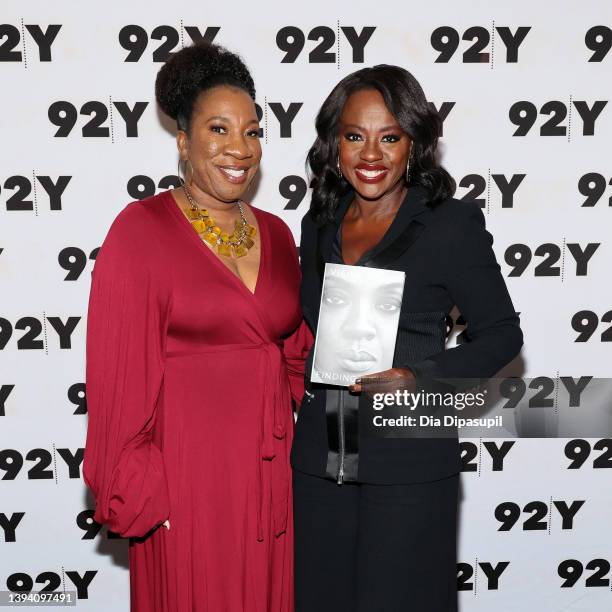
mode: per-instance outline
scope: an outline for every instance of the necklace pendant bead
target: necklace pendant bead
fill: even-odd
[[[239,258],[244,256],[248,253],[248,249],[243,245],[238,245],[234,247],[233,248],[234,257]]]
[[[201,220],[198,219],[191,222],[192,227],[193,227],[198,234],[202,233],[207,230],[205,223]]]
[[[248,223],[244,213],[243,202],[239,199],[237,203],[240,219],[235,219],[234,230],[231,234],[222,230],[210,216],[207,209],[199,207],[187,186],[183,183],[182,187],[191,207],[185,210],[187,218],[194,229],[207,244],[216,249],[218,254],[227,257],[233,256],[239,258],[247,255],[248,251],[255,243],[252,238],[256,233],[256,228]]]
[[[206,242],[212,246],[216,245],[218,239],[217,235],[211,232],[206,232],[208,233],[204,234],[203,238]]]

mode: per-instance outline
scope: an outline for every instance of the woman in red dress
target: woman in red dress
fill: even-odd
[[[289,455],[293,432],[292,396],[299,401],[303,392],[303,362],[312,337],[302,321],[299,299],[300,272],[292,233],[280,219],[241,201],[258,170],[261,154],[253,80],[240,58],[218,46],[202,43],[174,54],[157,74],[156,97],[162,110],[178,121],[177,143],[186,176],[182,187],[127,205],[113,222],[95,263],[88,311],[86,376],[89,419],[83,474],[96,499],[95,519],[123,537],[129,537],[131,609],[141,612],[287,612],[293,611],[293,541]]]

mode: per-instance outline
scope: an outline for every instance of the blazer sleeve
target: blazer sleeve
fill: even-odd
[[[416,375],[439,379],[490,378],[518,354],[524,341],[518,315],[515,310],[492,248],[493,236],[486,230],[484,214],[478,206],[470,204],[467,213],[456,220],[448,246],[445,284],[448,292],[467,323],[467,334],[469,341],[451,349],[446,350],[419,362],[409,365]]]
[[[99,252],[93,271],[88,310],[86,348],[86,387],[88,411],[88,426],[83,468],[84,480],[94,494],[96,505],[94,520],[108,525],[109,529],[125,537],[142,536],[169,517],[169,498],[162,454],[151,438],[156,416],[156,406],[164,371],[163,347],[167,322],[168,304],[160,295],[159,271],[151,264],[150,251],[141,236],[150,234],[140,221],[135,222],[135,209],[128,206],[115,220]]]

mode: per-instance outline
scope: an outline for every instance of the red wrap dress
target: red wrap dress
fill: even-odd
[[[300,272],[291,230],[278,217],[253,207],[261,238],[261,260],[256,288],[253,294],[199,238],[168,191],[128,206],[114,220],[95,263],[88,310],[86,382],[89,419],[84,459],[84,478],[96,498],[95,520],[124,537],[131,537],[129,549],[132,612],[291,612],[293,608],[293,546],[290,453],[293,431],[292,396],[299,401],[303,392],[303,365],[312,338],[302,319],[299,303]],[[169,518],[170,530],[159,525]]]

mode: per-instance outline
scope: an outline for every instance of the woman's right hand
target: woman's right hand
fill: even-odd
[[[161,524],[169,530],[170,529],[170,525],[169,520],[167,520]]]

